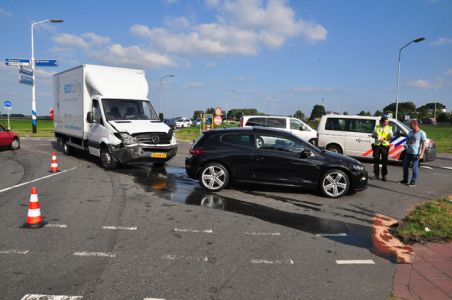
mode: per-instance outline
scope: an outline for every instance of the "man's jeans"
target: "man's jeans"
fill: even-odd
[[[409,172],[409,170],[408,170],[410,162],[412,162],[413,168],[412,182],[416,182],[417,176],[418,178],[419,160],[419,155],[415,154],[408,154],[406,152],[404,157],[403,164],[403,181],[408,182]]]

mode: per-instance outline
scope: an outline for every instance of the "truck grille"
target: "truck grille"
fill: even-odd
[[[172,131],[168,132],[170,133],[161,133],[163,132],[157,133],[142,133],[132,135],[140,142],[138,143],[149,144],[170,144],[172,137]]]

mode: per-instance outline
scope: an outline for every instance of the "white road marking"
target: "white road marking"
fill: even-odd
[[[87,256],[104,257],[108,257],[112,258],[116,257],[116,254],[112,253],[100,252],[87,252],[83,251],[81,252],[74,252],[73,255],[78,256]]]
[[[160,298],[145,298],[142,300],[164,300],[166,299]]]
[[[194,260],[199,261],[206,262],[208,261],[208,257],[194,257],[190,256],[178,255],[167,254],[162,256],[161,259],[168,260]]]
[[[294,264],[294,261],[290,259],[286,260],[275,260],[257,259],[252,259],[249,261],[253,264],[286,264],[284,263],[290,264]]]
[[[452,167],[440,167],[444,169],[452,170]]]
[[[432,170],[433,168],[429,166],[425,166],[421,165],[420,168],[428,169]]]
[[[0,254],[17,254],[24,255],[30,252],[28,251],[30,250],[20,250],[10,249],[8,250],[0,250]]]
[[[278,236],[282,235],[278,232],[245,232],[245,235],[249,235],[264,236]]]
[[[73,170],[77,169],[77,167],[75,167],[73,168],[49,175],[39,178],[26,182],[13,186],[0,190],[0,193],[8,191],[13,189],[19,187],[32,183],[45,179],[55,176],[60,175]]]
[[[137,227],[132,227],[116,226],[102,226],[102,229],[120,230],[137,230]]]
[[[67,226],[68,225],[64,224],[49,223],[45,225],[45,227],[52,228],[67,228]]]
[[[345,237],[348,235],[345,233],[318,233],[320,234],[316,234],[316,236],[323,237]]]
[[[83,296],[75,296],[57,295],[53,295],[35,294],[27,294],[20,300],[79,300],[83,298]]]
[[[212,233],[214,232],[210,229],[204,230],[186,229],[175,228],[174,231],[177,232],[182,232],[199,233]]]
[[[374,261],[369,259],[370,260],[336,260],[336,264],[344,265],[345,264],[375,264],[375,262]]]

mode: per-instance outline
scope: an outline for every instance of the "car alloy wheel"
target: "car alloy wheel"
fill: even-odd
[[[348,177],[343,171],[339,170],[331,170],[322,175],[321,187],[323,194],[331,198],[338,198],[346,194],[348,190],[350,185]]]
[[[12,150],[16,150],[20,148],[20,142],[18,138],[14,138],[11,144],[11,148]]]
[[[200,182],[203,187],[208,190],[214,192],[219,191],[226,187],[229,181],[229,175],[227,169],[223,165],[216,163],[210,163],[203,167],[200,177]]]

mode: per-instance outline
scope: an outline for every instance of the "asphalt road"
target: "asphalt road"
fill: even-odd
[[[156,169],[149,167],[122,167],[114,171],[106,171],[99,167],[95,159],[85,155],[65,156],[58,151],[58,161],[61,172],[49,178],[50,156],[54,143],[45,139],[22,140],[22,149],[15,152],[7,150],[0,152],[0,299],[37,299],[37,295],[62,295],[92,299],[141,299],[150,298],[173,299],[389,299],[395,265],[392,259],[374,254],[370,237],[370,227],[374,213],[381,213],[401,219],[410,207],[424,200],[451,194],[452,158],[446,158],[423,164],[417,186],[412,188],[397,183],[401,178],[401,166],[390,165],[388,182],[371,181],[367,190],[335,200],[296,189],[266,188],[251,186],[237,186],[214,195],[203,192],[197,182],[185,176],[184,159],[190,145],[181,141],[178,156],[164,168]],[[37,187],[43,216],[48,225],[40,229],[24,229],[19,227],[25,222],[31,186]],[[372,165],[366,163],[369,172]]]

